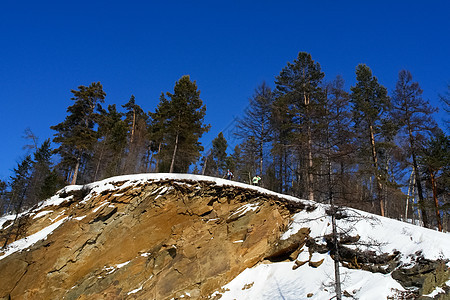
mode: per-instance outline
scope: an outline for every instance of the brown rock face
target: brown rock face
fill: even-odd
[[[23,299],[168,299],[181,297],[197,299],[206,297],[232,279],[245,269],[265,260],[280,260],[295,257],[292,253],[305,243],[309,235],[309,229],[302,230],[287,241],[280,241],[280,237],[287,227],[292,213],[300,208],[276,197],[236,187],[221,187],[205,182],[160,181],[124,187],[98,194],[81,191],[70,192],[59,196],[68,198],[62,205],[46,207],[36,211],[35,219],[28,222],[25,231],[27,236],[66,218],[53,232],[24,251],[14,253],[0,260],[0,298]]]

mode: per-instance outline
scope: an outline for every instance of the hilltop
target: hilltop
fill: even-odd
[[[0,253],[0,299],[329,299],[333,297],[333,261],[330,246],[331,223],[327,205],[279,194],[257,187],[212,177],[180,174],[141,174],[116,177],[81,186],[67,186],[52,197],[16,217],[11,215],[0,218],[0,242],[4,243],[7,235],[10,242]],[[341,234],[340,245],[344,299],[413,299],[423,295],[422,299],[448,299],[450,287],[450,235],[351,209],[343,209],[338,217],[338,223]]]

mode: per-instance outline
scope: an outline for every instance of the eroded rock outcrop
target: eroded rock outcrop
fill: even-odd
[[[83,189],[61,193],[60,197],[68,199],[63,205],[46,207],[34,213],[35,219],[29,222],[25,231],[28,236],[59,220],[65,221],[45,239],[38,242],[25,251],[14,253],[0,261],[0,296],[15,299],[113,299],[124,297],[128,299],[169,299],[186,294],[196,298],[208,295],[244,270],[267,258],[271,259],[295,251],[301,241],[307,239],[308,229],[295,236],[295,241],[285,249],[288,241],[280,242],[280,236],[288,225],[290,215],[299,207],[275,197],[235,187],[216,186],[207,182],[189,182],[159,181],[120,188],[121,183],[116,183],[117,189],[112,192],[107,190],[98,194]]]
[[[307,201],[295,202],[255,190],[236,186],[218,185],[212,182],[188,180],[150,180],[133,183],[129,181],[117,181],[110,183],[108,188],[91,190],[91,186],[63,189],[52,201],[42,204],[21,217],[22,222],[7,221],[0,225],[0,238],[10,232],[11,241],[25,237],[21,241],[30,243],[26,250],[13,252],[7,247],[0,255],[0,299],[199,299],[206,298],[234,278],[244,270],[263,262],[293,261],[293,269],[305,263],[316,269],[323,262],[311,260],[313,253],[332,253],[331,237],[325,235],[320,241],[310,237],[311,229],[305,226],[287,238],[281,238],[292,221],[292,216],[301,210],[315,211],[315,205]],[[379,255],[358,251],[345,245],[357,242],[359,237],[342,237],[340,249],[342,264],[348,267],[383,273],[394,272],[396,277],[406,287],[417,287],[417,295],[429,290],[448,279],[449,272],[446,263],[432,262],[426,264],[427,272],[419,265],[424,260],[417,259],[417,264],[402,268],[397,259],[398,253]],[[295,260],[305,245],[309,250],[309,260],[303,262]],[[425,278],[419,273],[433,274]],[[14,228],[19,223],[21,228]]]

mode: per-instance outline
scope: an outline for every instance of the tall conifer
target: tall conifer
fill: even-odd
[[[98,117],[98,130],[99,140],[96,146],[96,149],[94,157],[95,161],[95,168],[93,174],[93,181],[104,178],[121,174],[122,159],[123,159],[125,149],[127,145],[127,125],[122,118],[123,114],[117,110],[115,105],[109,105],[107,110],[102,109]]]
[[[297,147],[298,159],[295,161],[303,161],[306,165],[297,167],[297,173],[301,170],[306,170],[306,186],[303,187],[306,193],[306,197],[311,200],[314,200],[314,171],[313,142],[315,126],[317,121],[315,117],[318,104],[323,96],[323,92],[321,88],[321,84],[324,74],[321,70],[320,64],[314,61],[309,53],[300,52],[297,58],[291,63],[289,62],[276,78],[276,96],[287,100],[289,110],[291,110],[294,140],[291,142]]]
[[[62,122],[50,128],[56,131],[53,141],[60,145],[55,151],[62,157],[61,165],[66,171],[66,180],[70,180],[70,184],[76,184],[79,171],[83,163],[83,159],[85,160],[90,158],[91,151],[97,140],[97,134],[94,129],[95,121],[95,115],[94,111],[99,103],[103,103],[106,95],[100,82],[93,83],[89,86],[79,86],[77,90],[72,90],[73,96],[71,100],[76,101],[73,105],[68,107],[67,112],[70,114]]]
[[[369,67],[363,64],[359,64],[356,69],[356,85],[351,87],[352,92],[351,97],[353,115],[353,119],[355,123],[355,130],[360,133],[361,150],[362,158],[367,157],[365,153],[370,153],[371,166],[370,173],[374,176],[376,184],[377,197],[380,207],[380,212],[383,217],[385,213],[382,191],[383,177],[379,167],[378,140],[380,136],[382,121],[385,118],[390,106],[390,101],[385,87],[379,84],[377,78],[373,75]]]
[[[52,155],[52,151],[50,141],[48,138],[34,153],[34,159],[32,162],[32,167],[30,177],[29,187],[27,193],[27,200],[26,205],[31,206],[37,203],[42,200],[44,200],[46,196],[55,192],[58,189],[57,180],[55,180],[53,186],[50,185],[50,177],[53,177],[57,174],[53,174],[52,169],[52,163],[51,159]]]
[[[126,108],[125,116],[125,120],[124,120],[128,127],[128,144],[125,162],[125,173],[148,172],[147,152],[149,147],[148,143],[148,116],[137,103],[136,105],[134,94],[132,95],[127,103],[121,107]]]
[[[211,148],[212,159],[214,160],[216,167],[215,173],[217,173],[213,175],[220,176],[224,176],[226,172],[227,163],[226,160],[227,156],[226,152],[228,145],[226,140],[224,137],[222,132],[220,132],[216,138],[212,141],[212,150]]]
[[[187,172],[191,164],[197,161],[203,148],[200,143],[199,140],[203,134],[208,131],[210,126],[203,124],[204,117],[206,113],[206,107],[200,98],[200,92],[195,81],[191,81],[189,75],[184,75],[180,80],[176,82],[173,93],[166,92],[168,99],[162,96],[155,114],[152,114],[152,118],[157,121],[158,129],[152,133],[157,137],[162,139],[162,148],[159,155],[161,157],[170,157],[170,165],[160,167],[160,169],[170,172]],[[166,126],[158,126],[163,124]]]

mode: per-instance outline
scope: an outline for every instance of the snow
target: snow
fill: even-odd
[[[282,241],[288,238],[293,234],[297,233],[300,229],[308,226],[311,230],[310,237],[319,237],[331,232],[331,219],[326,216],[325,210],[323,206],[318,206],[314,211],[310,212],[303,210],[293,216],[293,222],[285,233],[281,237]]]
[[[412,255],[421,250],[423,256],[428,259],[435,260],[443,257],[450,258],[450,233],[443,233],[395,220],[374,215],[364,212],[351,209],[347,209],[347,213],[353,221],[338,221],[337,224],[340,231],[347,232],[351,235],[359,235],[361,244],[368,243],[367,249],[361,249],[375,251],[380,254],[383,253],[391,253],[395,250],[401,250],[406,263],[407,255]],[[294,234],[302,228],[307,227],[311,229],[310,237],[319,238],[332,232],[331,218],[326,216],[325,205],[318,205],[314,211],[310,212],[302,211],[294,215],[292,223],[286,232],[282,235],[281,239],[287,239],[290,235]],[[378,246],[369,246],[375,242],[379,242]]]
[[[423,296],[426,296],[432,298],[433,298],[439,294],[442,294],[440,293],[444,294],[445,292],[445,290],[439,287],[437,287],[434,291],[429,294]]]
[[[21,239],[11,243],[6,248],[4,253],[0,255],[0,260],[1,260],[10,255],[16,252],[24,250],[41,240],[43,240],[64,222],[68,218],[66,217],[46,227],[40,231],[27,237]]]
[[[64,216],[65,210],[64,210],[60,212],[57,216],[52,218],[50,216],[49,219],[53,224],[56,220],[60,219],[60,217]]]
[[[14,220],[16,216],[14,215],[7,215],[0,217],[0,228],[2,228],[4,224],[8,221],[10,221]],[[4,229],[8,227],[12,225],[12,223],[7,226],[7,227],[3,228]]]
[[[140,286],[140,287],[127,293],[127,295],[133,294],[139,292],[141,289],[142,291],[142,286]]]
[[[333,261],[330,256],[324,255],[324,261],[319,268],[312,268],[307,263],[295,270],[292,270],[293,262],[284,262],[272,264],[261,264],[253,268],[247,269],[229,283],[223,287],[227,291],[222,294],[221,300],[234,299],[247,300],[258,299],[269,299],[273,300],[290,299],[311,299],[316,300],[329,299],[334,296],[333,281]],[[402,286],[388,275],[359,270],[351,270],[345,269],[345,273],[341,275],[344,279],[342,289],[347,291],[357,299],[376,300],[381,299],[385,299],[392,293],[392,289],[403,290]],[[309,298],[308,294],[313,294]]]
[[[132,261],[128,261],[126,262],[125,262],[121,264],[116,265],[117,268],[121,268],[125,266],[131,262]]]
[[[435,260],[443,257],[450,258],[450,234],[416,226],[399,221],[379,216],[372,215],[368,213],[354,210],[348,210],[354,214],[358,214],[365,218],[356,224],[340,222],[340,227],[344,230],[352,230],[353,234],[359,234],[361,237],[360,242],[367,242],[377,241],[384,242],[376,249],[380,253],[389,253],[400,249],[404,256],[412,255],[420,251],[425,258]],[[375,220],[375,224],[370,224],[372,223],[363,220],[372,216]]]
[[[105,265],[104,270],[107,271],[107,275],[108,275],[114,272],[115,270],[116,272],[116,268],[112,266],[106,267]],[[98,278],[103,278],[102,276],[98,276]]]
[[[106,275],[107,274],[108,275],[125,266],[131,262],[131,260],[120,264],[118,264],[115,266],[104,266],[103,270],[107,271]],[[97,278],[103,278],[102,276],[98,276]]]
[[[93,211],[93,213],[96,213],[99,209],[108,204],[108,202],[105,202],[95,208]]]
[[[304,246],[303,245],[302,252],[300,252],[297,258],[297,260],[302,262],[310,260],[309,259],[309,254],[308,247]]]
[[[50,206],[59,206],[61,203],[72,200],[73,199],[73,195],[66,197],[67,198],[60,197],[60,193],[62,193],[64,191],[69,191],[76,190],[81,188],[81,186],[69,186],[64,189],[59,191],[57,194],[46,200],[42,202],[41,203],[38,208],[39,209]]]
[[[37,214],[32,218],[35,219],[36,219],[41,217],[45,215],[54,212],[52,211],[48,210],[46,211],[42,211]]]
[[[259,207],[259,203],[248,203],[250,204],[246,204],[238,208],[230,217],[231,218],[235,217],[239,217],[246,214],[247,212],[252,211],[256,211]]]

